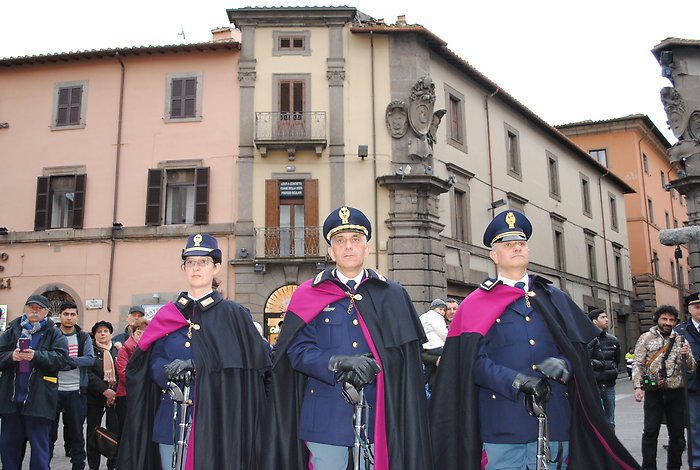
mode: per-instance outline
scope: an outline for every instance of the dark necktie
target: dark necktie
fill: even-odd
[[[351,292],[355,293],[355,289],[357,282],[353,280],[349,280],[347,283],[347,285]]]
[[[517,282],[516,284],[515,282],[515,287],[520,289],[524,291],[525,289],[525,283],[523,282]]]

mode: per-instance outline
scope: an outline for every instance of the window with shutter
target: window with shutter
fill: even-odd
[[[208,212],[209,178],[209,167],[195,168],[195,208],[194,223],[199,225],[208,223]]]
[[[81,128],[85,127],[86,96],[87,90],[87,81],[76,81],[72,82],[55,83],[54,87],[55,93],[53,115],[53,119],[51,125],[52,129],[59,130]]]
[[[86,179],[86,174],[80,174],[75,176],[75,180],[74,201],[72,227],[75,229],[79,229],[83,227],[83,223],[85,199]]]
[[[266,180],[266,224],[264,254],[269,257],[289,257],[320,256],[322,246],[320,234],[318,228],[318,180],[311,179],[299,180],[273,180]]]
[[[34,230],[45,230],[48,226],[49,200],[49,177],[37,177],[37,192],[35,214]]]
[[[165,122],[197,121],[201,120],[201,107],[202,73],[173,73],[168,75],[168,83],[166,97],[166,111]]]
[[[184,168],[150,169],[148,176],[146,217],[146,225],[195,224],[201,225],[208,223],[209,182],[210,167],[197,167],[195,168]]]
[[[149,226],[160,225],[162,220],[161,213],[163,186],[164,169],[149,169],[148,172],[146,210],[146,217],[145,224]]]
[[[83,227],[86,180],[86,174],[78,174],[76,175],[58,175],[46,177],[39,177],[37,183],[37,194],[35,216],[35,230],[42,230],[52,228],[72,228],[79,229]]]

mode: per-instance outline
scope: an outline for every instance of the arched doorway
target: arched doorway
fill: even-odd
[[[62,290],[57,286],[50,286],[41,294],[48,298],[50,304],[50,308],[49,308],[51,316],[57,318],[60,313],[60,305],[64,302],[74,302],[75,304],[75,299],[71,295],[66,292]]]
[[[271,344],[275,344],[280,331],[281,325],[285,315],[292,295],[298,286],[294,284],[291,284],[280,287],[271,293],[266,302],[264,312],[264,335]]]

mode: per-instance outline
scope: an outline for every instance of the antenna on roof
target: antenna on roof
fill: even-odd
[[[180,24],[181,30],[182,31],[178,32],[178,35],[181,35],[183,38],[183,40],[186,40],[186,37],[185,32],[182,24],[181,26]]]

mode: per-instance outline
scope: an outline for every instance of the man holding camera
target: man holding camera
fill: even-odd
[[[690,353],[690,347],[674,329],[679,315],[675,307],[668,305],[661,305],[654,313],[653,318],[655,325],[648,332],[641,335],[636,344],[632,378],[635,390],[635,400],[639,402],[644,401],[644,429],[642,439],[642,469],[647,470],[656,470],[657,448],[657,441],[662,418],[665,414],[669,438],[667,470],[680,470],[682,454],[685,447],[684,426],[685,401],[683,388],[685,384],[682,365],[685,360],[687,373],[692,373],[696,367],[696,361]]]

